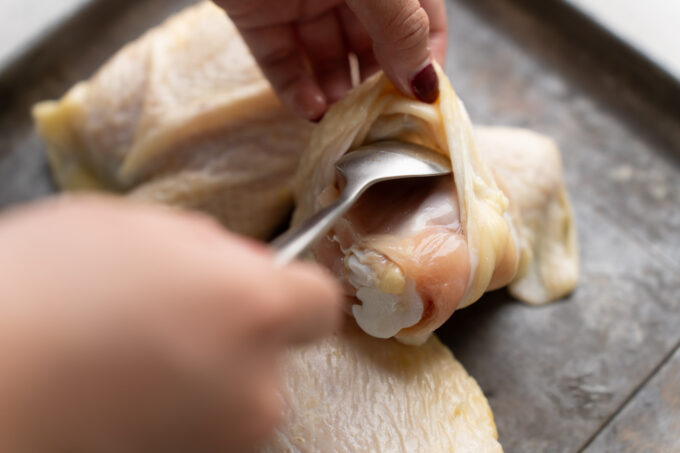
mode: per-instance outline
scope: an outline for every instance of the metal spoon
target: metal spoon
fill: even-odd
[[[277,264],[284,265],[296,258],[331,229],[334,224],[343,216],[369,187],[379,182],[398,179],[439,176],[452,173],[451,164],[448,158],[426,147],[397,141],[381,141],[355,150],[342,157],[335,165],[337,173],[345,178],[346,184],[339,197],[330,205],[320,211],[299,226],[293,228],[274,240],[272,244],[278,251],[276,258]]]

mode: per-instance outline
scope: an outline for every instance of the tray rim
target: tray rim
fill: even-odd
[[[596,17],[579,8],[577,4],[568,0],[510,0],[546,21],[552,23],[570,40],[588,47],[587,51],[595,54],[608,66],[613,67],[648,98],[673,116],[680,119],[680,74],[674,74],[610,28],[608,28]],[[27,75],[34,74],[51,63],[58,57],[55,51],[61,42],[68,45],[68,34],[62,33],[67,29],[77,29],[84,24],[103,19],[107,7],[124,6],[132,2],[128,0],[80,0],[79,4],[70,8],[51,21],[49,26],[39,31],[23,46],[15,50],[0,62],[0,96],[9,91]]]

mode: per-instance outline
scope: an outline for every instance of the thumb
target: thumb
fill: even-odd
[[[414,96],[421,101],[431,103],[437,100],[439,92],[437,75],[432,64],[430,45],[430,19],[419,0],[346,0],[348,6],[355,14],[372,39],[375,57],[389,78],[399,90],[406,94]]]

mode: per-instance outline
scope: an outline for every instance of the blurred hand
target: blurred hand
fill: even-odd
[[[281,416],[281,402],[277,392],[276,359],[287,346],[329,334],[340,323],[340,292],[335,282],[316,267],[299,263],[279,270],[264,247],[225,233],[217,225],[200,216],[102,198],[75,198],[45,203],[15,211],[0,218],[0,420],[0,452],[204,452],[239,451],[268,433]]]
[[[447,36],[446,14],[444,0],[214,0],[225,9],[240,31],[265,74],[284,103],[299,115],[308,119],[318,119],[324,114],[329,105],[342,97],[351,85],[348,61],[349,51],[358,56],[363,79],[382,68],[398,89],[425,102],[434,102],[438,96],[438,80],[431,63],[432,56],[443,64],[446,52]],[[306,69],[308,61],[311,72]]]

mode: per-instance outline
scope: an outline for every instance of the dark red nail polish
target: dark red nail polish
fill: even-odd
[[[418,73],[411,81],[411,88],[415,97],[421,101],[428,103],[434,103],[439,96],[438,78],[433,65],[429,64]]]
[[[318,117],[310,120],[312,122],[317,124],[321,122],[325,115],[325,112]]]

